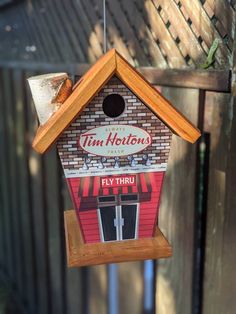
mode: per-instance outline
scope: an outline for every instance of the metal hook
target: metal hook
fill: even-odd
[[[106,0],[103,0],[103,50],[105,54],[107,51],[107,41],[106,26]]]

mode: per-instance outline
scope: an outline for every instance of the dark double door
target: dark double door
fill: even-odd
[[[98,211],[99,209],[100,230],[103,241],[119,241],[137,238],[138,218],[138,195],[129,195],[128,197],[125,195],[120,195],[118,198],[113,196],[107,198],[108,201],[106,205],[106,197],[102,197],[102,201],[99,205]],[[113,202],[111,202],[111,197],[113,197]]]

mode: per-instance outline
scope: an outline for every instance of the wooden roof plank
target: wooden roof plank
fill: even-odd
[[[189,121],[170,104],[157,90],[153,87],[132,67],[117,53],[116,60],[117,68],[116,73],[119,78],[131,89],[134,94],[139,98],[170,128],[178,135],[189,142],[194,143],[198,139],[200,135],[200,131]]]
[[[53,144],[63,131],[74,119],[84,108],[91,100],[94,96],[114,74],[116,67],[115,52],[114,48],[105,55],[81,78],[80,83],[71,95],[65,102],[61,108],[42,126],[40,126],[38,130],[35,138],[32,145],[35,150],[40,153],[43,153]]]

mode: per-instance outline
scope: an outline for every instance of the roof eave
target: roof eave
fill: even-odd
[[[48,150],[50,146],[54,143],[61,134],[82,111],[85,107],[93,98],[114,74],[116,70],[116,66],[115,49],[113,49],[105,55],[81,78],[80,83],[63,105],[44,125],[39,127],[33,142],[32,145],[33,149],[42,154]]]
[[[185,140],[189,142],[193,143],[200,137],[201,133],[189,120],[170,104],[171,103],[153,87],[137,70],[127,63],[127,61],[120,55],[116,52],[116,74],[121,80],[146,106],[168,126],[173,132]]]

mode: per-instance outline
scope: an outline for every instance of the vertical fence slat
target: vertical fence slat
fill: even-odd
[[[50,298],[49,275],[49,263],[48,240],[48,227],[46,201],[44,178],[44,159],[40,156],[31,148],[29,152],[29,163],[32,200],[33,225],[34,235],[34,241],[36,260],[36,282],[37,296],[36,305],[37,313],[42,313],[49,314],[51,302]],[[35,134],[37,123],[35,120],[36,116],[34,106],[31,100],[28,110],[29,128],[29,140],[31,144]]]
[[[82,313],[83,300],[82,297],[83,285],[82,287],[81,269],[75,268],[67,268],[67,265],[66,268],[66,282],[67,298],[66,303],[67,301],[67,312],[68,314],[75,313]]]
[[[16,138],[17,166],[19,175],[18,178],[19,207],[21,220],[21,225],[22,239],[21,248],[24,257],[23,262],[23,280],[25,300],[25,305],[29,314],[35,311],[36,296],[35,281],[35,263],[34,240],[33,228],[32,224],[31,193],[30,181],[28,163],[28,158],[29,144],[27,141],[28,128],[27,123],[27,108],[29,104],[29,95],[26,94],[26,83],[24,74],[20,71],[14,71],[14,88],[16,111],[16,119],[15,123],[16,131]]]
[[[20,294],[24,288],[24,292],[22,295],[22,300],[26,302],[28,294],[28,282],[26,277],[25,254],[25,237],[23,236],[24,224],[23,218],[25,211],[25,206],[24,200],[28,199],[23,195],[22,197],[22,190],[27,183],[23,180],[24,176],[23,172],[25,167],[25,163],[23,162],[24,148],[23,141],[24,143],[24,126],[22,122],[24,121],[23,98],[23,88],[22,83],[21,71],[14,70],[12,74],[13,83],[12,86],[12,92],[14,95],[14,100],[12,100],[12,107],[14,107],[15,114],[14,117],[15,147],[14,153],[15,157],[14,179],[16,183],[17,205],[15,209],[14,209],[18,227],[15,231],[17,232],[16,246],[20,252],[20,262],[18,266],[19,267],[18,271],[20,276],[18,290]]]
[[[225,219],[224,230],[226,230],[224,238],[224,249],[222,253],[224,258],[223,262],[224,268],[224,274],[221,297],[224,296],[222,300],[222,312],[227,313],[227,310],[229,314],[235,311],[236,307],[236,300],[234,291],[235,287],[236,279],[235,267],[236,247],[236,235],[235,231],[236,219],[236,198],[235,194],[236,180],[236,140],[235,142],[236,134],[236,96],[231,99],[231,114],[230,118],[231,126],[231,130],[229,144],[230,150],[228,156],[227,164],[226,187],[225,204],[226,210]]]
[[[8,262],[10,245],[9,242],[9,237],[8,230],[9,232],[7,216],[8,204],[9,200],[8,200],[6,180],[6,169],[5,165],[6,155],[6,139],[5,134],[6,130],[4,120],[5,122],[4,101],[3,78],[3,72],[1,69],[0,74],[0,94],[2,98],[2,101],[0,101],[0,144],[1,149],[0,160],[0,174],[1,172],[0,178],[1,200],[1,205],[0,203],[1,209],[1,240],[2,244],[1,265],[3,272],[7,272],[9,266]]]
[[[59,194],[60,192],[58,186],[58,164],[57,153],[55,147],[46,154],[45,159],[45,168],[46,184],[45,188],[47,196],[47,209],[48,225],[49,249],[50,267],[50,271],[51,291],[52,305],[51,314],[65,314],[65,296],[63,292],[63,266],[64,260],[61,259],[61,239],[64,235],[60,229],[60,217],[62,214],[60,211],[60,203],[61,197]]]
[[[84,294],[86,290],[84,286],[81,284],[83,284],[83,280],[81,272],[82,272],[81,268],[68,268],[65,261],[65,275],[66,283],[65,281],[66,289],[66,303],[67,313],[70,314],[78,313],[82,312],[83,304],[85,302],[86,298]],[[71,200],[69,194],[68,188],[61,168],[61,191],[63,199],[63,209],[66,210],[71,209],[73,208]],[[64,230],[63,232],[63,238],[64,236]],[[64,245],[64,251],[65,249],[65,243]]]
[[[6,187],[6,191],[8,200],[7,205],[7,221],[9,242],[8,245],[8,250],[9,254],[8,259],[8,265],[9,275],[11,279],[15,278],[20,274],[16,274],[16,265],[17,257],[16,253],[15,232],[14,224],[16,215],[14,217],[14,209],[16,208],[15,199],[15,191],[13,186],[14,184],[15,177],[13,155],[13,151],[12,140],[14,128],[12,115],[11,114],[11,100],[12,91],[10,87],[10,70],[4,69],[3,72],[4,99],[3,105],[4,109],[4,114],[5,142],[6,156],[4,164],[4,175]]]
[[[204,314],[222,313],[229,314],[234,312],[236,307],[234,291],[236,281],[236,277],[234,269],[236,252],[235,247],[236,242],[235,231],[236,218],[235,211],[235,176],[236,172],[235,165],[235,159],[236,154],[235,143],[236,130],[235,125],[235,106],[230,99],[230,95],[208,92],[206,100],[206,108],[205,131],[210,133],[210,150],[208,196],[206,236],[205,260],[203,310]]]
[[[173,257],[165,260],[158,260],[157,267],[156,306],[156,310],[158,314],[173,314],[178,313],[187,314],[191,313],[192,287],[193,251],[194,220],[195,200],[195,180],[196,158],[196,145],[189,144],[176,136],[173,136],[170,155],[162,193],[160,210],[159,227],[167,237],[173,247]],[[198,118],[198,90],[174,88],[163,88],[162,93],[184,114],[196,125]]]
[[[105,265],[101,265],[99,266],[94,266],[88,267],[89,271],[88,277],[89,293],[90,294],[89,301],[89,309],[88,313],[107,313],[107,281],[107,274],[106,267]]]
[[[143,303],[143,262],[130,262],[128,263],[123,263],[119,264],[118,268],[119,276],[119,303],[120,313],[133,313],[135,314],[142,313],[143,307],[142,303]]]
[[[9,71],[8,94],[9,108],[8,115],[9,113],[8,121],[9,143],[10,164],[11,182],[11,188],[10,193],[12,201],[12,207],[13,215],[12,217],[14,226],[12,231],[14,238],[16,259],[14,262],[16,274],[15,278],[16,282],[16,287],[21,298],[25,297],[21,293],[23,290],[23,286],[24,276],[23,272],[24,264],[24,259],[22,247],[23,243],[22,235],[21,222],[21,211],[19,189],[19,176],[20,178],[19,168],[17,164],[17,130],[16,126],[17,124],[17,100],[15,92],[14,79],[13,74],[17,72],[11,70]]]

